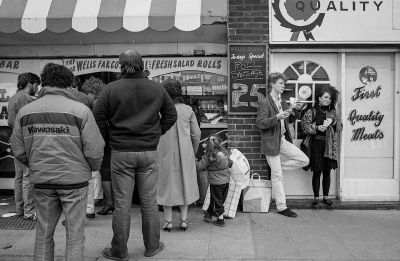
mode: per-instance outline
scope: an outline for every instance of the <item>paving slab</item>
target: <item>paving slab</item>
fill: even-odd
[[[180,218],[179,211],[174,210],[173,215],[174,229],[170,232],[160,231],[161,239],[166,245],[165,250],[151,259],[143,257],[144,249],[141,231],[141,215],[139,206],[134,206],[131,210],[131,221],[130,238],[128,244],[130,260],[214,260],[218,261],[227,260],[293,260],[341,260],[345,261],[354,260],[360,261],[369,260],[400,260],[400,210],[324,210],[296,209],[299,218],[288,218],[280,215],[274,210],[268,213],[246,213],[238,212],[235,219],[226,219],[226,227],[217,227],[203,221],[203,212],[200,207],[190,207],[188,215],[189,227],[187,231],[179,230]],[[32,260],[35,235],[35,230],[1,230],[0,236],[0,261],[16,261]],[[107,260],[100,256],[104,247],[109,247],[113,235],[111,226],[112,220],[112,215],[102,216],[96,215],[96,219],[86,219],[85,224],[85,261],[100,260]],[[61,224],[61,219],[55,230],[55,248],[56,260],[63,260],[65,248],[65,228]],[[164,213],[160,211],[160,225],[164,222]],[[11,248],[1,249],[9,244]]]

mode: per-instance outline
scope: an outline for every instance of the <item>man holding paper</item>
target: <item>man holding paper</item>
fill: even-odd
[[[299,148],[292,144],[292,138],[289,129],[289,117],[294,115],[293,110],[299,109],[302,105],[291,99],[289,109],[287,104],[281,101],[281,95],[284,90],[286,80],[286,76],[281,73],[271,73],[269,76],[269,86],[266,98],[259,101],[256,122],[257,126],[261,129],[261,153],[265,155],[271,170],[271,176],[272,190],[275,195],[276,204],[278,213],[288,217],[297,217],[297,214],[290,210],[286,205],[286,198],[282,181],[283,179],[283,170],[290,170],[304,167],[309,164],[309,159]],[[285,161],[280,158],[284,156]]]

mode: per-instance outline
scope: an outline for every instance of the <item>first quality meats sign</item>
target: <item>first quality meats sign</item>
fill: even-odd
[[[396,0],[373,0],[369,1],[357,0],[270,0],[270,40],[271,44],[275,43],[300,44],[311,43],[309,44],[320,43],[400,43],[400,1]]]

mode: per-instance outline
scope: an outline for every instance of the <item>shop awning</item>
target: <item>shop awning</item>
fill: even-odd
[[[47,30],[56,33],[63,33],[72,30],[81,33],[87,33],[96,30],[107,32],[114,32],[123,29],[132,32],[140,32],[149,28],[158,31],[167,31],[175,28],[182,31],[193,31],[205,25],[226,21],[227,13],[227,1],[203,0],[0,0],[0,33],[14,33],[21,30],[27,33],[36,34]]]

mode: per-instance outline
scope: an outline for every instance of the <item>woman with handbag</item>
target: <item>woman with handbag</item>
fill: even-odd
[[[314,106],[307,110],[302,119],[301,125],[304,133],[311,136],[310,143],[311,152],[310,153],[310,167],[313,173],[312,184],[314,195],[314,200],[312,204],[312,208],[318,208],[319,204],[320,176],[323,175],[322,185],[323,187],[323,203],[330,207],[333,206],[333,201],[328,198],[330,186],[330,174],[332,169],[337,169],[338,165],[337,160],[338,140],[337,133],[342,129],[342,125],[338,119],[338,116],[335,108],[338,97],[338,92],[333,86],[328,86],[320,88],[316,92],[316,101]]]

